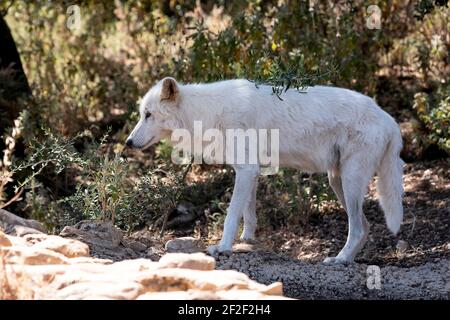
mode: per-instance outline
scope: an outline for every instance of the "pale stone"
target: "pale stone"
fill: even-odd
[[[88,257],[75,257],[77,258],[72,258],[68,261],[72,264],[88,263],[89,264],[112,264],[113,262],[112,260],[108,259],[104,259]]]
[[[0,232],[0,247],[8,247],[12,245],[12,244],[8,237],[1,231]]]
[[[127,269],[127,271],[135,273],[149,270],[153,270],[157,269],[158,265],[159,264],[148,259],[134,259],[132,260],[126,260],[114,263],[114,264],[109,267],[112,268],[119,270],[118,271]]]
[[[2,254],[7,263],[16,264],[33,265],[64,264],[68,264],[67,258],[63,255],[53,251],[46,249],[40,249],[36,250],[35,248],[27,247],[19,248],[21,247],[12,246],[10,247],[0,247],[0,254]]]
[[[74,300],[92,300],[101,298],[102,299],[128,300],[135,299],[143,290],[142,286],[132,281],[126,282],[119,281],[117,282],[99,282],[94,281],[90,282],[86,282],[76,283],[57,291],[55,296],[51,297],[55,299]]]
[[[213,270],[215,267],[215,259],[202,253],[184,254],[186,253],[168,253],[162,257],[159,261],[159,268],[182,268],[200,270]]]
[[[32,228],[19,225],[15,225],[17,226],[14,226],[12,231],[11,234],[19,237],[23,237],[30,234],[44,234],[44,233],[38,230]]]
[[[205,248],[201,240],[196,239],[192,237],[179,237],[181,238],[176,238],[168,241],[165,246],[165,250],[170,253],[178,253],[176,252],[184,253],[188,253],[201,252],[205,250]]]
[[[191,290],[187,291],[179,291],[157,292],[148,292],[141,295],[136,300],[217,300],[218,296],[214,292],[206,291],[194,291]]]
[[[214,291],[197,291],[193,290],[183,291],[154,292],[147,292],[137,297],[137,300],[258,300],[281,299],[288,299],[281,296],[274,296],[265,294],[257,291],[249,290],[238,290],[223,290],[212,292]]]
[[[26,234],[22,237],[29,245],[33,245],[37,243],[38,243],[47,239],[52,236],[43,233],[31,233],[27,234]]]
[[[248,290],[244,289],[245,290],[223,290],[215,292],[216,299],[223,300],[277,300],[284,299],[282,300],[289,299],[280,295],[272,295],[266,294],[262,292],[252,290]]]
[[[26,242],[23,238],[9,235],[6,235],[10,241],[12,245],[12,246],[16,246],[20,247],[25,246],[29,246],[30,244]]]
[[[0,299],[142,299],[258,299],[281,298],[282,286],[280,282],[268,286],[260,284],[252,280],[245,274],[230,270],[215,270],[215,260],[203,253],[172,253],[162,256],[158,263],[147,259],[124,260],[116,263],[108,259],[100,259],[89,257],[89,246],[80,241],[42,233],[29,227],[17,228],[15,233],[23,236],[7,235],[0,230]],[[65,228],[63,234],[74,238],[87,240],[98,248],[103,245],[110,252],[123,251],[122,233],[108,223],[86,221],[74,227]],[[192,239],[179,241],[179,248],[187,249],[186,243],[193,243]],[[15,218],[8,214],[8,221],[15,221]],[[21,223],[27,225],[28,221],[20,218]]]
[[[141,276],[137,281],[142,284],[150,291],[172,291],[194,289],[203,291],[208,290],[216,291],[219,290],[242,289],[263,290],[265,286],[249,279],[247,275],[233,270],[218,270],[204,271],[187,269],[171,268],[169,269],[159,269]]]
[[[88,245],[76,240],[68,239],[56,236],[47,236],[47,238],[37,243],[33,246],[38,250],[42,248],[54,251],[60,253],[69,258],[84,257],[89,257],[89,249]]]
[[[277,295],[282,296],[283,294],[283,286],[282,282],[276,282],[267,286],[260,291],[260,292],[265,294],[268,295]]]

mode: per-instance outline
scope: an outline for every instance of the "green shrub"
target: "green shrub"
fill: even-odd
[[[417,93],[414,98],[414,108],[416,111],[420,120],[422,121],[429,131],[428,138],[431,142],[439,146],[443,150],[450,154],[450,87],[441,87],[432,97],[425,93]]]
[[[272,85],[275,94],[282,99],[284,90],[290,87],[299,89],[312,84],[331,84],[351,88],[387,101],[399,101],[391,107],[396,115],[416,113],[428,132],[423,138],[445,150],[449,151],[448,68],[449,63],[448,24],[449,7],[440,1],[416,1],[413,12],[410,1],[343,1],[330,3],[326,1],[152,1],[116,1],[113,5],[94,1],[81,1],[82,29],[73,31],[67,28],[66,2],[13,2],[6,17],[15,38],[34,97],[23,104],[20,138],[26,146],[24,161],[9,157],[13,151],[5,150],[13,165],[7,168],[0,164],[3,179],[0,188],[1,206],[13,196],[7,189],[17,180],[16,187],[27,190],[13,208],[45,222],[53,230],[86,218],[112,219],[122,228],[131,230],[146,223],[155,223],[181,200],[188,200],[216,226],[223,220],[230,197],[232,174],[219,168],[194,167],[196,174],[207,176],[207,181],[185,185],[178,183],[183,170],[170,163],[170,145],[163,143],[143,154],[133,154],[137,159],[128,162],[126,151],[122,153],[124,140],[138,117],[136,107],[138,100],[158,79],[171,75],[183,82],[213,81],[226,78],[247,77],[257,84],[264,82]],[[261,178],[259,195],[262,205],[257,211],[266,218],[262,225],[279,226],[306,219],[320,210],[321,201],[333,197],[322,175],[307,176],[295,170],[282,170],[279,176]],[[382,15],[381,30],[367,29],[367,6],[378,4]],[[0,100],[9,93],[12,83],[7,81],[8,72],[0,69]],[[384,78],[392,79],[393,94],[384,90]],[[2,1],[0,9],[10,5],[10,1]],[[108,139],[97,142],[108,131]]]

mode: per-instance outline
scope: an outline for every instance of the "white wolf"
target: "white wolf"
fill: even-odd
[[[330,185],[347,213],[349,226],[346,244],[336,257],[329,257],[324,262],[335,263],[351,262],[365,243],[370,228],[362,210],[364,197],[369,183],[374,174],[378,174],[377,189],[388,228],[395,234],[399,230],[403,217],[402,198],[403,194],[402,175],[402,161],[399,156],[402,146],[402,140],[399,127],[393,118],[385,112],[369,97],[347,89],[324,86],[309,87],[303,94],[293,88],[282,94],[282,100],[272,93],[271,86],[257,85],[247,80],[230,80],[207,84],[179,84],[174,78],[165,78],[157,83],[144,97],[140,105],[140,120],[128,138],[126,144],[138,148],[144,148],[170,136],[175,129],[183,128],[192,131],[194,121],[201,121],[204,128],[233,129],[279,129],[279,163],[281,167],[293,167],[309,172],[327,172]],[[256,164],[243,165],[233,165],[236,175],[234,189],[224,226],[223,236],[219,244],[208,249],[209,254],[231,252],[242,216],[245,221],[241,240],[254,239],[256,224],[255,200],[260,166]]]

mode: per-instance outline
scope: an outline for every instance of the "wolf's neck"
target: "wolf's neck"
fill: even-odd
[[[180,88],[181,97],[179,119],[183,128],[193,132],[194,127],[194,123],[200,121],[204,130],[206,129],[215,128],[220,129],[222,125],[220,116],[223,112],[223,107],[219,104],[217,102],[213,95],[209,93],[200,85],[187,85]]]

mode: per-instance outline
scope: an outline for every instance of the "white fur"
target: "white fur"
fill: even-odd
[[[403,214],[402,203],[402,162],[399,156],[402,144],[399,128],[394,119],[385,112],[369,97],[347,89],[324,86],[314,86],[301,93],[292,89],[281,95],[282,100],[273,94],[270,86],[261,85],[257,86],[246,80],[230,80],[207,84],[177,84],[176,100],[161,100],[162,84],[167,78],[161,81],[146,94],[140,106],[141,119],[129,137],[135,147],[145,147],[169,136],[174,129],[183,128],[192,131],[194,121],[202,121],[203,128],[232,129],[279,129],[280,141],[279,159],[281,167],[293,167],[309,172],[327,172],[330,184],[348,214],[349,230],[346,245],[335,258],[326,258],[327,262],[351,262],[365,243],[369,230],[369,225],[362,211],[363,202],[369,181],[377,173],[379,177],[377,185],[379,195],[389,229],[396,234],[400,226]],[[225,223],[223,237],[219,245],[209,249],[210,253],[231,251],[241,218],[244,217],[244,229],[241,239],[253,239],[256,227],[255,202],[259,165],[235,165],[236,179],[234,190]],[[146,111],[153,114],[148,120],[144,119]]]

